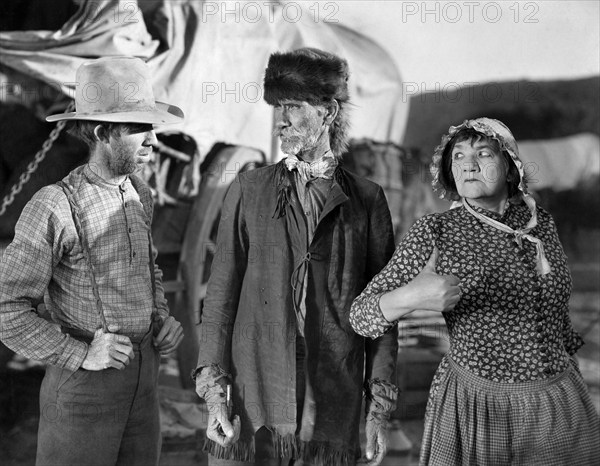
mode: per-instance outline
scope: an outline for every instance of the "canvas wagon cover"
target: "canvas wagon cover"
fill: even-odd
[[[272,110],[262,99],[262,78],[269,55],[273,52],[305,46],[318,47],[343,56],[348,60],[351,72],[350,84],[353,107],[351,137],[365,137],[380,141],[401,142],[408,114],[408,102],[402,102],[402,84],[396,65],[382,48],[364,36],[337,23],[324,21],[329,17],[335,21],[334,11],[310,9],[310,5],[299,2],[231,2],[177,1],[89,0],[79,0],[78,12],[58,31],[17,31],[0,33],[0,63],[56,87],[69,96],[73,95],[76,68],[88,58],[113,55],[134,55],[145,59],[151,67],[156,99],[181,106],[187,117],[183,124],[172,128],[190,134],[200,146],[203,156],[216,141],[255,147],[271,155],[276,147],[272,135]]]

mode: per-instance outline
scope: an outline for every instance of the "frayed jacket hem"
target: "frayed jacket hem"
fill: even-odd
[[[356,452],[336,449],[325,442],[320,442],[312,441],[306,442],[299,440],[294,434],[281,435],[276,433],[273,429],[269,428],[273,435],[274,448],[273,453],[273,457],[300,459],[326,466],[354,466],[356,463],[356,459],[360,456],[360,452]],[[211,440],[206,439],[202,449],[214,458],[250,462],[256,461],[254,439],[247,441],[240,441],[228,448],[222,446]]]

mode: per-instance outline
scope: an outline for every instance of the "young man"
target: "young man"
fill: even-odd
[[[222,466],[243,464],[354,465],[360,455],[359,428],[363,388],[366,396],[367,457],[372,465],[380,464],[386,449],[386,422],[398,396],[394,377],[398,334],[393,330],[377,340],[366,340],[353,332],[348,319],[351,302],[389,259],[394,248],[390,213],[381,187],[342,169],[338,163],[346,143],[348,92],[348,63],[332,54],[313,49],[303,49],[271,55],[264,80],[265,100],[275,107],[276,132],[287,157],[278,164],[241,174],[231,186],[225,200],[218,235],[217,246],[202,315],[199,360],[195,374],[197,394],[206,400],[209,409],[208,440],[209,464]],[[228,403],[226,391],[230,390],[232,402]]]
[[[47,121],[74,120],[74,132],[90,146],[89,163],[74,170],[59,183],[42,188],[26,206],[16,226],[14,239],[5,252],[0,265],[0,339],[13,351],[49,364],[41,388],[37,465],[157,465],[160,449],[157,384],[160,354],[167,354],[176,349],[183,336],[181,326],[169,313],[163,291],[160,271],[155,264],[150,234],[152,203],[150,189],[133,173],[149,159],[156,140],[153,124],[180,122],[184,114],[177,107],[155,102],[146,65],[138,58],[114,57],[85,62],[77,71],[76,112],[47,117]],[[54,322],[45,321],[34,309],[43,299]]]

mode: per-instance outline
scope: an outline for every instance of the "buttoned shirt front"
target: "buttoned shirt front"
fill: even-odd
[[[39,191],[26,206],[15,228],[15,238],[6,251],[0,264],[0,338],[12,349],[26,356],[74,370],[80,366],[87,353],[87,344],[66,334],[71,329],[92,336],[101,325],[88,271],[88,267],[67,198],[61,188],[51,184]],[[144,211],[144,204],[151,205],[152,201],[148,187],[135,189],[129,177],[120,185],[109,184],[86,165],[73,171],[64,181],[71,187],[80,209],[83,234],[89,245],[94,272],[109,332],[125,335],[131,338],[141,338],[149,329],[154,305],[162,316],[169,315],[164,295],[160,271],[154,264],[156,296],[154,300],[149,261],[150,250],[148,242],[151,217]],[[46,288],[46,306],[57,326],[38,317],[33,308],[35,304],[43,300]]]
[[[294,172],[294,177],[293,177],[297,195],[305,217],[305,225],[306,229],[308,244],[298,245],[302,250],[308,251],[310,244],[312,240],[325,204],[333,183],[333,179],[315,178],[305,181],[298,172]],[[307,279],[308,267],[301,267],[301,273],[297,273],[297,282],[293,285],[300,288],[301,292],[297,303],[298,332],[304,337],[304,328],[306,316],[306,305]],[[302,237],[298,232],[290,231],[289,234],[295,237]],[[292,224],[289,228],[293,229]]]

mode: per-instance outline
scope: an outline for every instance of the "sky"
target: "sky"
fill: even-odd
[[[418,84],[420,91],[427,92],[447,83],[477,83],[520,79],[539,80],[568,79],[600,75],[600,2],[596,0],[586,1],[428,1],[339,1],[303,2],[310,6],[312,14],[319,14],[322,19],[336,20],[363,33],[378,42],[394,58],[404,81]]]

